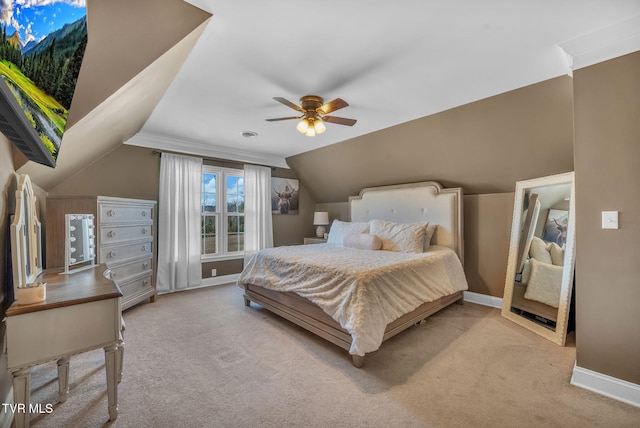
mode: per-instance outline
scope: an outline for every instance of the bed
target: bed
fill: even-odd
[[[347,234],[343,243],[332,241],[332,233],[336,236],[337,224],[332,225],[328,243],[300,246],[290,246],[261,250],[249,260],[238,281],[238,285],[244,288],[244,302],[247,307],[253,302],[329,341],[349,351],[354,366],[363,367],[365,355],[376,350],[383,342],[453,303],[462,303],[467,285],[463,269],[462,188],[443,188],[439,183],[431,181],[399,185],[365,188],[356,196],[349,198],[350,222],[347,227],[368,224],[372,227],[362,234],[349,234],[349,238],[366,238],[367,242],[377,239],[376,231],[386,242],[380,225],[394,227],[398,226],[413,230],[410,225],[429,224],[432,235],[424,245],[425,251],[406,252],[400,251],[378,251],[348,244]]]

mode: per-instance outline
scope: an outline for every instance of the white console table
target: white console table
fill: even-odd
[[[45,270],[38,280],[47,283],[46,301],[28,305],[19,305],[15,301],[6,312],[6,325],[8,370],[13,376],[14,404],[22,404],[14,414],[15,428],[28,427],[30,420],[30,380],[32,367],[49,361],[58,360],[59,402],[66,401],[69,389],[69,356],[99,348],[104,348],[107,381],[109,418],[113,422],[117,417],[117,385],[121,379],[123,352],[121,302],[122,292],[114,282],[103,275],[108,268],[103,264],[88,270],[67,275],[61,274],[62,269]]]

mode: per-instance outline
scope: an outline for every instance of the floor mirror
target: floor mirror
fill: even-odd
[[[573,281],[575,258],[575,223],[574,172],[516,182],[510,246],[502,309],[502,316],[546,338],[559,345],[564,346],[566,337]]]

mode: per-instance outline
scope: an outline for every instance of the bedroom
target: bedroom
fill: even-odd
[[[637,385],[640,381],[636,360],[640,353],[635,326],[640,318],[637,307],[637,265],[633,255],[638,253],[637,228],[633,213],[638,209],[636,195],[638,147],[634,142],[638,135],[636,120],[638,109],[637,102],[624,96],[638,92],[637,82],[633,77],[639,72],[638,57],[637,53],[575,71],[573,78],[562,76],[354,139],[344,144],[324,148],[288,159],[303,185],[301,203],[308,208],[295,217],[276,218],[274,222],[276,245],[295,243],[312,234],[312,215],[315,204],[331,203],[339,211],[345,198],[370,185],[408,182],[437,178],[444,182],[461,184],[465,189],[466,248],[466,268],[471,291],[493,297],[502,297],[514,187],[517,179],[543,176],[575,169],[577,178],[578,228],[576,313],[579,330],[576,347],[578,366]],[[158,157],[151,154],[149,149],[123,145],[108,153],[90,156],[98,161],[55,186],[45,186],[46,179],[33,181],[52,194],[64,195],[85,194],[157,199]],[[532,162],[526,151],[513,146],[513,141],[522,141],[525,136],[530,143],[545,143],[544,152],[553,150],[553,163]],[[145,66],[137,62],[133,70],[120,70],[120,83],[106,82],[96,85],[95,93],[105,98]],[[600,211],[621,210],[622,233],[600,230]],[[3,140],[2,167],[3,184],[21,166],[11,161],[12,146]],[[426,134],[447,142],[439,146],[441,162],[429,162],[434,150],[423,145]],[[347,165],[364,147],[371,153],[356,169]],[[474,140],[468,150],[475,150],[464,156],[456,142]],[[153,44],[147,39],[151,51],[163,50],[156,39]],[[115,167],[128,173],[112,176]],[[8,197],[5,193],[2,208],[6,210]],[[607,284],[606,294],[600,284]],[[99,104],[96,100],[87,109]]]

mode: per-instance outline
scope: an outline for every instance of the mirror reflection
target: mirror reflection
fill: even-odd
[[[511,243],[502,312],[504,316],[558,343],[563,345],[565,340],[573,273],[574,248],[573,172],[549,177],[518,182],[516,188]]]
[[[94,218],[93,214],[65,214],[65,221],[66,236],[65,243],[65,273],[73,272],[84,268],[93,266],[95,258],[95,245]],[[75,266],[85,264],[87,265],[70,271],[70,266]]]

